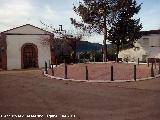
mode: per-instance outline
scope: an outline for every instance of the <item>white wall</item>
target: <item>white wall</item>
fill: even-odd
[[[145,56],[146,54],[147,58],[151,58],[155,57],[156,58],[160,58],[160,34],[149,34],[151,35],[146,35],[142,36],[142,38],[138,40],[135,44],[136,47],[138,47],[140,48],[135,50],[133,49],[124,50],[119,53],[119,57],[124,59],[127,55],[130,59],[130,61],[137,61],[139,57],[141,61],[142,59],[143,61],[143,56]],[[156,47],[151,47],[151,46],[155,46]]]
[[[7,68],[8,70],[15,69],[21,69],[21,47],[26,43],[32,43],[36,45],[38,49],[38,60],[39,68],[45,67],[44,66],[45,59],[46,61],[51,60],[50,45],[44,45],[41,43],[42,39],[42,38],[47,37],[49,37],[49,35],[46,35],[42,37],[42,35],[7,35],[6,42],[7,40]]]

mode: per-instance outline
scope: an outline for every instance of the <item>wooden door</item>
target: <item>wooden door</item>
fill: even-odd
[[[23,50],[23,58],[24,68],[33,68],[37,67],[37,62],[36,59],[37,61],[37,56],[35,47],[32,45],[26,45]]]
[[[0,70],[2,68],[2,51],[0,50]],[[0,48],[1,49],[1,48]]]

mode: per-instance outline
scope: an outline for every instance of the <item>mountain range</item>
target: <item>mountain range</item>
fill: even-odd
[[[85,52],[94,51],[101,50],[103,46],[102,44],[97,43],[93,43],[86,41],[81,41],[77,43],[77,52]],[[113,46],[111,44],[107,44],[107,47],[110,48]]]

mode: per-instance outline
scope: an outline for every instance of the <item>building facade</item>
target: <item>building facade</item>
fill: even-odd
[[[144,31],[142,32],[142,36],[135,44],[135,48],[131,48],[131,49],[124,50],[120,52],[118,57],[123,59],[124,60],[128,59],[130,61],[137,61],[139,57],[139,59],[140,61],[145,62],[147,61],[147,58],[160,58],[160,30],[153,30],[149,31]]]
[[[52,49],[52,44],[50,44],[50,40],[54,38],[54,36],[53,34],[49,32],[29,24],[27,24],[22,26],[14,28],[10,30],[5,31],[0,34],[0,69],[5,69],[10,70],[15,69],[34,68],[40,68],[44,67],[44,62],[47,61],[47,62],[50,61],[54,62],[54,52]]]

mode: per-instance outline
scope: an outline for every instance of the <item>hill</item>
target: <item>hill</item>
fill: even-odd
[[[103,46],[102,44],[97,43],[93,43],[86,41],[79,41],[81,42],[77,43],[77,52],[83,52],[94,51],[101,50]],[[113,46],[109,44],[107,45],[109,49],[110,48]]]
[[[79,41],[81,42],[77,43],[77,52],[83,52],[94,51],[102,49],[102,45],[98,43],[93,43],[86,41]]]

